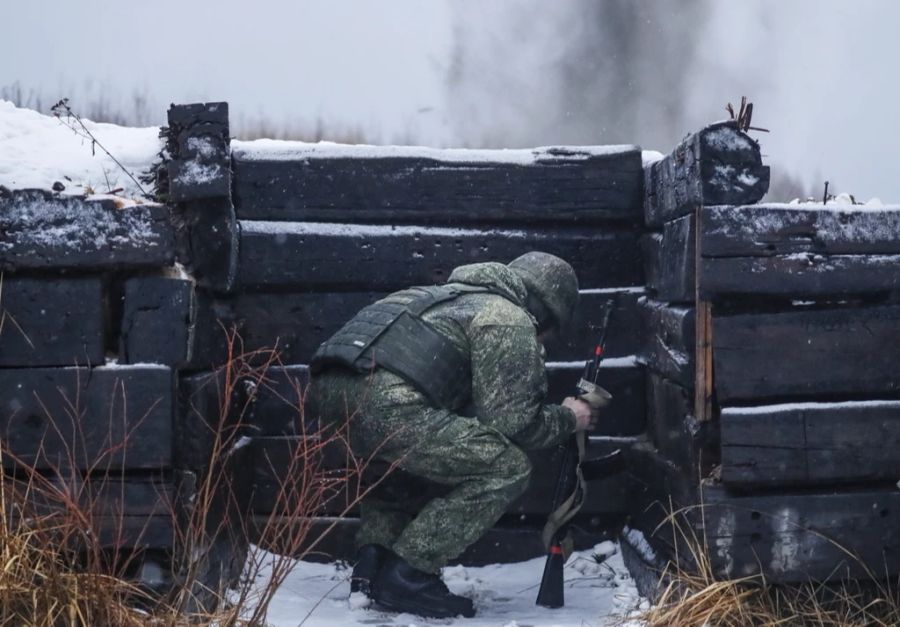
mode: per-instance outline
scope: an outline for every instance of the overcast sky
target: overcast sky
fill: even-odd
[[[375,143],[517,146],[562,143],[637,143],[666,152],[684,133],[724,116],[724,104],[746,94],[755,102],[754,122],[773,131],[758,136],[774,172],[798,177],[808,189],[819,191],[825,178],[861,197],[900,202],[900,117],[893,110],[900,94],[900,2],[889,0],[656,0],[637,3],[632,0],[318,0],[155,0],[151,3],[122,0],[2,0],[5,29],[0,41],[0,88],[18,83],[26,93],[40,92],[46,104],[63,95],[72,96],[74,107],[105,96],[112,106],[127,110],[134,92],[148,95],[152,123],[161,123],[169,101],[228,100],[236,129],[265,122],[273,128],[311,132],[318,124],[334,136],[355,134]]]

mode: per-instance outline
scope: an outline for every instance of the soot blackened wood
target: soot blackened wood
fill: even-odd
[[[717,486],[704,488],[704,509],[694,514],[697,531],[705,535],[710,563],[718,576],[739,577],[762,572],[770,583],[791,583],[810,580],[821,581],[858,577],[869,578],[874,572],[879,577],[896,575],[900,570],[900,493],[896,489],[815,494],[788,494],[749,496],[732,496]]]
[[[837,403],[805,403],[722,409],[721,416],[722,455],[722,482],[737,486],[798,485],[803,484],[895,480],[900,474],[900,401],[860,401]]]
[[[304,433],[312,436],[319,430],[317,418],[306,411],[306,403],[309,380],[308,366],[303,365],[271,366],[267,371],[265,377],[253,386],[250,411],[248,420],[251,432],[256,436],[299,435]]]
[[[169,111],[169,127],[166,133],[168,141],[167,146],[171,159],[168,163],[168,189],[164,191],[169,202],[179,203],[179,230],[182,260],[191,268],[200,285],[216,291],[227,292],[234,286],[238,257],[238,237],[239,231],[231,198],[231,161],[227,103],[205,103],[171,107]]]
[[[8,276],[3,280],[0,304],[0,366],[60,366],[102,362],[104,358],[104,341],[103,328],[104,320],[102,279],[96,278],[50,279],[21,279]]]
[[[188,252],[183,260],[189,268],[200,286],[219,292],[226,293],[233,289],[236,279],[239,255],[238,251],[240,230],[229,198],[212,198],[192,201],[180,205],[181,220],[180,225],[180,233]],[[257,260],[262,263],[269,263],[265,260]]]
[[[668,156],[648,166],[645,170],[645,189],[644,210],[646,224],[657,226],[691,212],[694,207],[704,205],[740,205],[756,203],[767,192],[769,183],[769,168],[762,165],[759,146],[753,139],[738,130],[735,122],[720,122],[686,137]]]
[[[683,513],[698,503],[697,479],[661,454],[649,443],[633,446],[629,455],[628,474],[630,479],[631,493],[628,526],[641,532],[657,554],[664,560],[674,559],[677,553],[684,557],[690,553],[681,549],[685,538],[672,522],[677,519],[678,524],[686,523]],[[678,517],[671,516],[678,511]]]
[[[642,236],[641,242],[644,258],[644,266],[648,289],[656,300],[672,303],[693,303],[695,299],[695,217],[690,215],[665,223],[662,233],[653,233]]]
[[[661,261],[662,233],[658,232],[650,232],[641,236],[640,243],[643,258],[644,272],[647,289],[652,294],[656,294],[659,289],[661,278]]]
[[[609,406],[601,410],[601,416],[593,435],[625,436],[635,435],[645,430],[645,390],[644,369],[623,357],[624,365],[619,365],[611,360],[604,363],[597,382],[612,394],[613,398]],[[550,362],[547,369],[549,388],[547,400],[552,403],[560,403],[565,397],[574,395],[576,385],[583,373],[583,362],[569,363],[556,363]]]
[[[176,439],[174,455],[176,468],[200,472],[209,467],[214,453],[224,454],[237,444],[243,435],[252,432],[246,424],[250,417],[245,413],[246,397],[246,382],[231,377],[225,367],[220,369],[181,377],[179,382],[177,418],[175,424]]]
[[[790,296],[821,296],[895,291],[900,289],[900,273],[896,272],[900,264],[900,255],[831,255],[825,256],[812,253],[796,253],[769,257],[729,257],[701,258],[700,296],[707,298],[730,294],[760,294]]]
[[[187,365],[192,359],[194,312],[193,284],[190,280],[161,277],[142,277],[129,279],[125,283],[124,307],[120,339],[120,362],[125,363],[158,363],[177,368]]]
[[[695,376],[695,310],[689,307],[673,306],[654,300],[643,300],[642,311],[645,344],[639,357],[651,370],[668,378],[687,388],[693,389]]]
[[[244,350],[277,349],[281,363],[308,363],[321,342],[329,337],[362,308],[384,296],[386,292],[335,292],[263,293],[242,292],[229,297],[200,299],[199,320],[196,329],[197,355],[195,361],[200,365],[221,362],[225,354],[226,335],[224,329],[234,328],[240,336]]]
[[[848,206],[796,205],[755,205],[738,207],[709,207],[702,210],[702,255],[712,257],[766,257],[799,253],[810,253],[824,255],[900,255],[900,207],[873,208]]]
[[[368,459],[354,459],[340,437],[298,436],[255,436],[250,444],[253,481],[252,496],[252,510],[258,514],[304,516],[333,514],[341,515],[357,511],[362,490],[360,481],[368,463]]]
[[[22,190],[0,198],[0,270],[16,270],[46,268],[91,268],[156,267],[169,265],[174,257],[174,235],[169,208],[163,205],[143,204],[119,208],[119,201],[111,199],[89,200],[82,197],[57,196],[40,190]]]
[[[642,267],[636,233],[629,229],[611,230],[560,228],[541,230],[489,230],[296,223],[282,223],[241,221],[241,256],[238,284],[245,289],[283,288],[287,287],[322,290],[332,288],[342,291],[401,289],[415,284],[444,283],[455,266],[484,261],[507,262],[529,250],[540,250],[560,256],[575,267],[582,288],[622,287],[642,284]]]
[[[81,542],[83,537],[90,537],[85,547],[73,546],[69,548],[91,548],[96,543],[101,548],[172,548],[174,535],[175,505],[174,491],[171,484],[159,478],[124,478],[100,477],[92,481],[73,481],[71,474],[31,482],[6,479],[3,486],[8,498],[15,502],[24,504],[26,516],[46,516],[47,542],[59,542],[62,538],[53,532],[54,514],[61,517],[60,523],[71,519],[70,503],[77,503],[85,518],[83,533],[68,537],[68,541]]]
[[[535,150],[532,164],[493,162],[487,150],[479,160],[478,151],[468,151],[466,160],[454,160],[454,151],[433,151],[439,157],[415,156],[373,156],[336,158],[309,152],[291,160],[265,160],[265,154],[255,154],[251,146],[235,148],[235,203],[240,219],[266,220],[416,223],[503,222],[582,222],[602,220],[637,221],[641,220],[642,180],[640,151],[630,146],[602,155],[565,147]]]
[[[576,314],[567,332],[563,335],[553,338],[546,345],[548,359],[552,361],[569,361],[586,360],[591,356],[600,337],[603,312],[611,304],[615,304],[609,319],[609,327],[607,331],[605,355],[609,358],[614,358],[635,355],[640,347],[640,319],[637,302],[644,292],[635,289],[597,291],[585,290],[581,292]]]
[[[182,202],[213,198],[229,198],[231,193],[231,173],[230,138],[227,102],[185,105],[172,105],[168,113],[167,145],[171,159],[168,163],[168,188],[167,200],[171,202]]]
[[[896,366],[896,346],[900,345],[900,306],[881,306],[864,308],[808,310],[763,314],[719,315],[713,317],[713,344],[716,392],[719,402],[785,397],[896,394],[900,389],[900,371]]]
[[[697,479],[707,476],[715,464],[719,463],[718,425],[709,421],[701,422],[694,417],[693,407],[694,395],[692,391],[655,374],[648,373],[647,391],[648,397],[648,434],[661,455],[677,465],[688,476]]]
[[[4,370],[0,376],[0,424],[6,449],[23,463],[39,468],[113,468],[148,469],[169,467],[172,461],[173,383],[171,371],[164,367],[125,366],[89,368],[39,368]],[[16,465],[10,454],[4,457],[5,468]]]

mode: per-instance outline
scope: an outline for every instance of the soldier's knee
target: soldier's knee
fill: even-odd
[[[531,463],[527,455],[520,449],[516,446],[510,445],[503,454],[501,463],[501,467],[511,489],[520,495],[527,488],[532,468]]]

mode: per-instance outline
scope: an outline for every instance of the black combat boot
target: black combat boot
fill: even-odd
[[[350,589],[352,594],[358,592],[362,593],[372,599],[372,583],[388,554],[388,550],[384,547],[374,544],[367,544],[360,547],[357,552],[356,561],[352,572]]]
[[[407,562],[392,552],[386,559],[374,582],[372,590],[375,602],[383,608],[391,611],[410,613],[425,617],[442,618],[461,616],[469,618],[476,615],[472,599],[452,594],[438,575],[427,573],[414,568]]]

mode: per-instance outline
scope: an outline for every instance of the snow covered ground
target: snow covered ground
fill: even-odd
[[[407,614],[397,615],[363,607],[349,601],[349,567],[341,563],[321,564],[300,561],[273,598],[267,622],[274,627],[293,627],[301,624],[307,627],[331,627],[359,625],[374,626],[382,625],[405,626],[433,624],[464,627],[537,627],[541,626],[578,627],[621,625],[636,627],[640,624],[627,619],[628,615],[647,602],[640,598],[614,544],[606,542],[591,551],[576,552],[566,565],[566,607],[552,610],[536,606],[535,601],[544,563],[543,557],[519,563],[471,567],[454,566],[444,569],[444,579],[452,591],[474,599],[477,611],[475,619],[427,619]],[[593,557],[595,552],[610,552],[614,550],[615,554],[599,564]],[[263,568],[259,580],[260,584],[266,580],[267,569]]]
[[[65,185],[65,193],[80,194],[89,193],[102,194],[121,188],[121,196],[133,198],[140,197],[140,190],[127,174],[106,154],[99,148],[92,150],[91,141],[79,136],[55,117],[15,106],[7,101],[0,100],[0,184],[12,189],[35,188],[50,189],[56,181]],[[106,149],[136,178],[148,170],[163,146],[158,127],[132,128],[84,120],[85,126]]]

